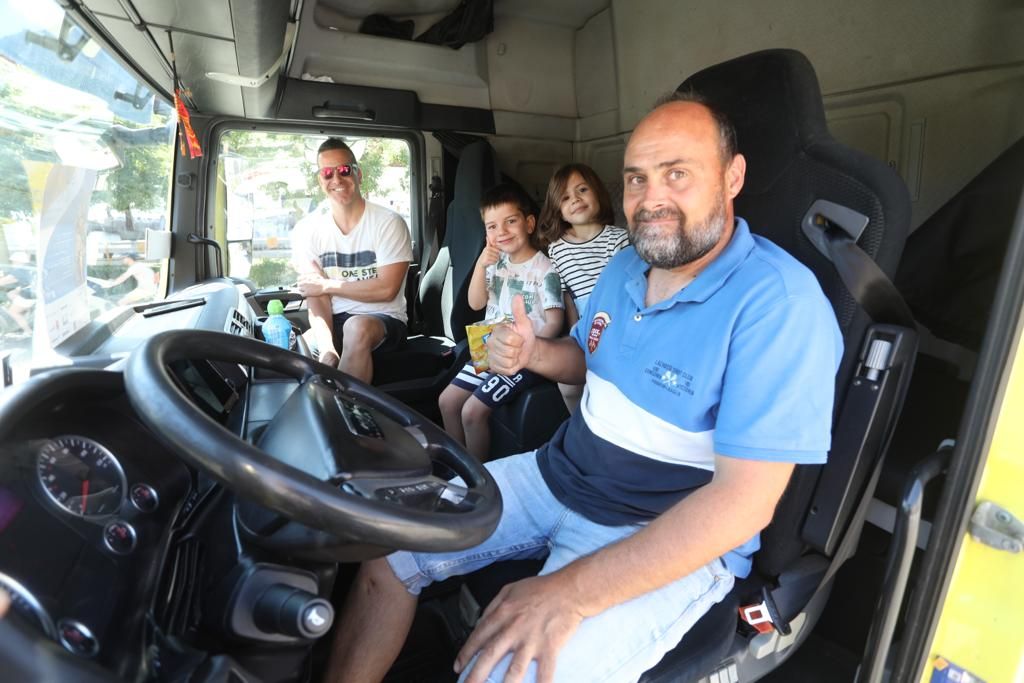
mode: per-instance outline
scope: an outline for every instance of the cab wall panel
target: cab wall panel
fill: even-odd
[[[573,62],[574,30],[565,27],[543,24],[507,17],[495,22],[495,31],[487,37],[487,64],[491,109],[498,111],[507,111],[570,117],[577,117]]]
[[[632,128],[658,95],[677,86],[686,76],[706,66],[760,49],[787,47],[802,50],[814,64],[825,95],[966,68],[1024,60],[1024,8],[1016,2],[967,2],[915,0],[894,3],[886,0],[795,2],[788,0],[765,0],[755,3],[717,3],[670,0],[652,0],[642,3],[612,0],[621,107],[624,126]]]

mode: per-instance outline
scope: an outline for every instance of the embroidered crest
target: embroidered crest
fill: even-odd
[[[587,343],[588,348],[591,354],[595,353],[603,333],[610,323],[610,316],[604,312],[599,312],[594,316],[588,336]]]

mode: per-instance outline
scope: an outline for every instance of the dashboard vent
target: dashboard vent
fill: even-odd
[[[237,308],[232,308],[224,330],[230,334],[249,337],[253,336],[253,325],[249,318]]]
[[[156,606],[156,621],[165,636],[181,636],[193,631],[201,619],[201,583],[205,558],[202,544],[194,538],[186,538],[174,546],[162,580]]]

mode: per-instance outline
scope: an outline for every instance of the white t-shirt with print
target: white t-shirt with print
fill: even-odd
[[[311,262],[316,261],[331,279],[349,282],[378,278],[378,268],[395,263],[412,261],[412,245],[408,227],[401,216],[386,208],[367,201],[361,219],[348,235],[343,234],[334,221],[329,206],[319,208],[298,222],[292,233],[292,264],[299,274],[315,272]],[[404,280],[395,298],[386,302],[363,302],[336,296],[332,296],[332,312],[358,314],[378,313],[388,315],[406,323],[407,317]]]
[[[516,264],[510,262],[507,254],[502,253],[496,263],[487,267],[485,272],[488,295],[486,314],[488,320],[505,316],[512,317],[512,298],[518,294],[523,295],[527,313],[533,323],[535,333],[545,324],[544,311],[550,308],[565,308],[561,295],[561,281],[550,259],[539,250],[533,257],[524,262]]]

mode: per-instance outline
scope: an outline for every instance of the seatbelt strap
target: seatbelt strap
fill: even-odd
[[[830,228],[825,231],[825,241],[830,257],[844,285],[857,302],[876,323],[896,324],[915,329],[915,323],[911,311],[895,286],[870,256],[859,247],[854,240],[840,230]]]
[[[852,515],[847,530],[823,574],[812,574],[772,587],[768,585],[763,586],[760,595],[762,602],[739,607],[740,618],[761,633],[770,632],[773,628],[783,635],[791,635],[790,621],[826,588],[841,566],[856,550],[873,494],[881,473],[884,458],[880,458],[876,464],[859,503]],[[798,607],[795,613],[782,612],[784,608],[793,611],[794,606]]]

